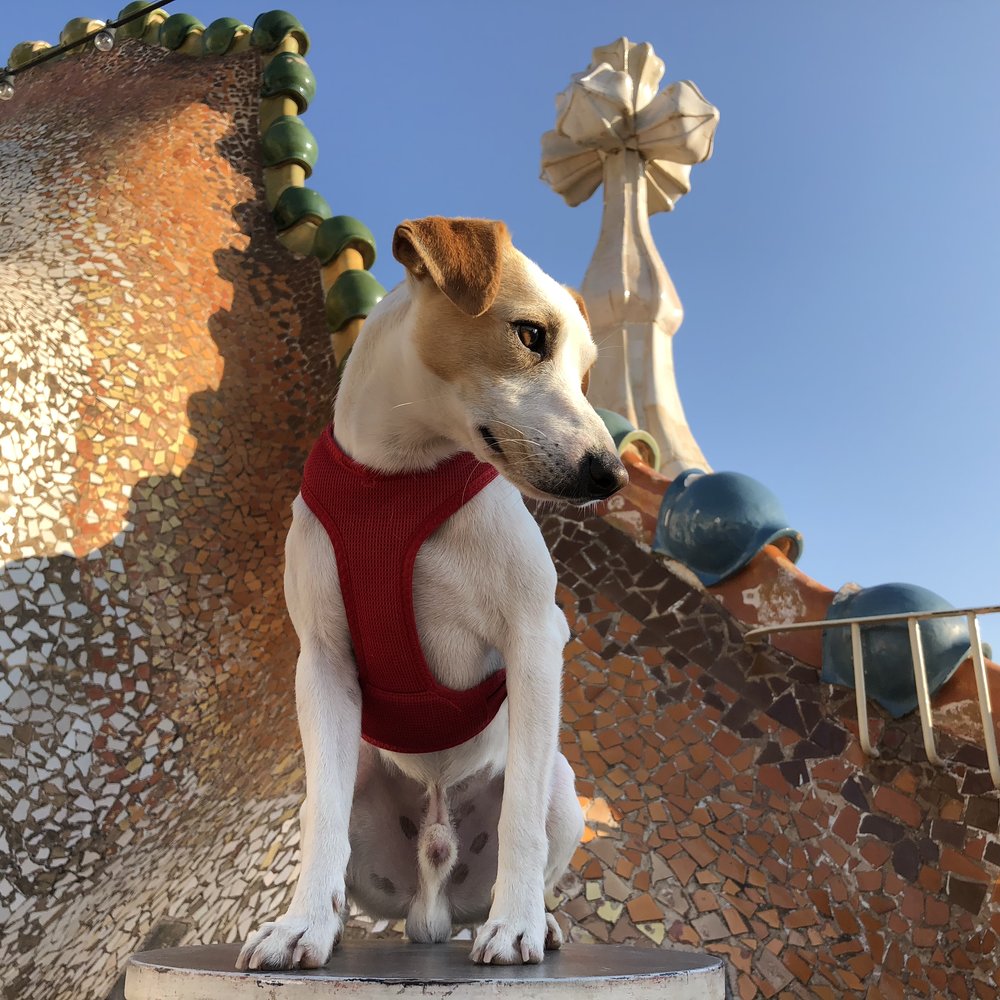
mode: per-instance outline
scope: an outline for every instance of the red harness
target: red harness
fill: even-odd
[[[413,573],[417,553],[426,538],[497,476],[496,469],[463,452],[428,471],[393,475],[380,473],[355,462],[337,445],[331,425],[323,433],[307,458],[301,492],[306,504],[325,526],[335,552],[342,595],[349,625],[362,696],[362,738],[377,747],[401,753],[427,753],[455,747],[483,731],[506,699],[505,670],[498,670],[476,687],[460,691],[442,686],[431,674],[421,648],[413,607]]]

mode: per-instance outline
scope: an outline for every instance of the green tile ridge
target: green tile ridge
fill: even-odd
[[[158,28],[170,15],[165,9],[160,8],[142,17],[130,22],[116,30],[116,36],[128,38],[144,38],[148,30],[155,28],[158,32]],[[121,19],[139,11],[149,6],[152,0],[134,0],[120,10],[116,19]]]
[[[318,225],[332,215],[332,211],[324,198],[316,191],[308,187],[289,186],[280,195],[271,214],[280,233],[303,221],[311,219]]]
[[[39,54],[52,48],[49,43],[42,41],[25,41],[15,45],[11,51],[7,64],[8,69],[18,69],[29,62]]]
[[[290,35],[296,39],[300,55],[304,56],[310,47],[310,40],[302,25],[294,15],[282,10],[274,10],[258,16],[253,27],[252,44],[265,52],[273,51]]]
[[[374,307],[385,295],[385,289],[368,271],[352,269],[343,272],[329,289],[325,301],[325,310],[328,328],[332,333],[336,333],[351,320],[360,317],[366,317]]]
[[[203,53],[207,55],[223,55],[227,53],[235,41],[238,35],[252,32],[251,27],[243,23],[239,19],[230,17],[223,17],[215,20],[205,29],[202,38]]]
[[[287,96],[296,101],[300,114],[306,110],[315,96],[315,80],[308,64],[302,56],[287,52],[282,52],[273,57],[271,62],[263,69],[261,97]]]
[[[287,163],[297,163],[303,167],[306,177],[310,176],[318,158],[318,147],[314,136],[297,115],[282,115],[269,125],[262,138],[263,163],[265,167],[278,166]]]
[[[348,247],[358,251],[362,257],[364,269],[369,271],[376,259],[376,244],[371,231],[359,220],[350,216],[342,215],[327,219],[320,225],[315,238],[313,253],[324,267]]]
[[[203,32],[205,28],[204,24],[192,15],[183,13],[178,13],[169,16],[159,27],[159,44],[164,47],[173,50],[179,49],[193,32]]]

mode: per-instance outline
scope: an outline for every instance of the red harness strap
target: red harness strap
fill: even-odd
[[[389,475],[362,466],[344,453],[336,442],[331,425],[321,434],[306,463],[301,491],[304,501],[324,525],[335,551],[342,594],[351,635],[362,696],[362,738],[375,746],[401,753],[427,753],[455,747],[483,731],[506,699],[505,671],[499,669],[476,687],[461,691],[445,688],[431,674],[421,648],[413,607],[413,573],[417,553],[424,541],[444,522],[497,476],[496,469],[463,452],[428,471]]]

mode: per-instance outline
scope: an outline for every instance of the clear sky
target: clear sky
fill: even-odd
[[[687,312],[675,344],[679,388],[693,432],[713,467],[747,472],[771,487],[806,540],[801,568],[833,589],[850,580],[869,585],[897,580],[928,586],[959,606],[1000,602],[1000,488],[997,386],[1000,374],[1000,6],[994,0],[853,2],[609,0],[333,4],[316,0],[288,2],[312,36],[318,95],[305,119],[319,141],[320,160],[311,182],[339,213],[354,214],[371,226],[382,251],[373,272],[389,288],[402,276],[389,251],[392,229],[402,218],[433,214],[504,218],[518,245],[561,281],[580,283],[594,246],[600,222],[600,195],[572,210],[538,178],[541,134],[554,125],[554,95],[589,64],[590,50],[621,35],[651,43],[667,65],[666,81],[690,78],[721,111],[714,158],[693,170],[693,190],[672,213],[653,217],[652,230]],[[117,9],[86,0],[48,0],[41,4],[6,4],[0,24],[0,54],[25,38],[55,41],[62,23],[75,16],[113,17]],[[168,9],[193,13],[206,23],[225,14],[251,22],[268,4],[254,0],[178,0]],[[984,619],[984,634],[1000,649],[1000,616]]]

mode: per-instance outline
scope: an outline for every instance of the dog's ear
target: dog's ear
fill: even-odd
[[[584,299],[578,291],[569,285],[562,286],[568,291],[576,303],[579,310],[583,317],[588,329],[590,329],[590,323],[589,316]],[[585,397],[589,389],[590,375],[590,368],[583,373],[581,387]]]
[[[590,325],[589,315],[586,306],[585,301],[581,294],[575,289],[568,285],[562,286],[570,293],[577,305],[589,329]]]
[[[394,234],[392,250],[394,257],[416,277],[429,277],[445,296],[465,313],[477,317],[486,312],[494,302],[500,286],[503,250],[512,243],[506,225],[499,221],[476,219],[429,217],[422,219],[405,221],[398,226]]]

